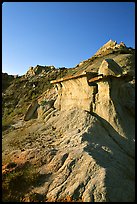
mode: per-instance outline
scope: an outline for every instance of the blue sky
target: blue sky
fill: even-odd
[[[26,73],[30,66],[43,65],[53,65],[56,67],[75,67],[80,62],[89,58],[94,55],[96,51],[110,39],[115,40],[119,43],[122,41],[129,47],[135,47],[135,2],[16,2],[6,2],[2,4],[2,72],[6,72],[9,74],[17,74],[22,75]]]

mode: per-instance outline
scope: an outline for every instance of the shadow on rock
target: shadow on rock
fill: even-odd
[[[87,132],[83,134],[82,140],[87,143],[86,147],[84,149],[96,162],[100,167],[104,168],[106,173],[105,180],[105,184],[109,201],[114,202],[118,201],[122,202],[127,201],[133,202],[135,194],[134,189],[135,189],[134,182],[135,167],[134,166],[134,151],[132,148],[133,144],[129,143],[128,139],[123,137],[105,120],[96,114],[94,112],[92,115],[97,118],[97,119],[93,126],[89,128]]]

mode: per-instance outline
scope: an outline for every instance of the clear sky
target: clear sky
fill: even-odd
[[[122,40],[126,45],[126,46],[135,48],[135,2],[6,2],[2,4],[2,72],[6,72],[9,74],[17,74],[22,75],[26,73],[30,66],[43,65],[53,65],[56,67],[74,67],[80,62],[89,58],[95,54],[98,49],[106,43],[109,39],[116,40],[119,44]]]

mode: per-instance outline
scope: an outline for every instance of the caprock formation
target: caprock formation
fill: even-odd
[[[37,66],[31,69],[14,84],[11,84],[3,94],[4,99],[9,97],[9,102],[12,97],[12,91],[18,86],[23,98],[24,88],[28,91],[40,91],[39,95],[31,100],[24,112],[25,114],[7,129],[3,133],[3,175],[4,188],[3,201],[42,202],[70,202],[74,201],[91,202],[135,202],[135,185],[134,181],[135,175],[135,73],[135,60],[134,49],[126,47],[124,43],[117,44],[116,41],[111,40],[98,50],[94,56],[78,64],[75,68],[69,69],[57,69],[52,66]],[[5,183],[9,181],[5,179],[7,174],[11,176],[10,184],[7,191]],[[16,178],[14,171],[18,173],[20,182],[20,189]],[[43,86],[46,84],[48,88],[43,90],[40,85],[40,79]],[[21,103],[21,96],[16,106],[18,107]],[[7,196],[8,189],[10,193]],[[26,102],[23,100],[22,105]],[[4,115],[7,109],[5,109]]]

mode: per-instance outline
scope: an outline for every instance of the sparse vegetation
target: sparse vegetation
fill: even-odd
[[[41,105],[40,103],[41,106],[45,106],[47,102],[47,100],[41,101]]]
[[[12,162],[12,165],[10,165],[6,168],[11,168],[16,167],[13,171],[7,173],[2,175],[2,201],[5,202],[21,202],[22,198],[29,189],[30,187],[31,189],[34,184],[35,186],[38,178],[38,174],[34,166],[30,165],[30,163],[26,163],[25,165],[17,165],[17,168],[16,165],[16,164]]]
[[[75,72],[75,70],[69,69],[58,69],[54,69],[49,72],[43,76],[42,77],[38,75],[31,77],[31,75],[28,79],[23,76],[14,79],[14,77],[10,75],[8,80],[7,79],[8,75],[3,74],[3,79],[2,84],[6,83],[5,79],[9,83],[3,87],[4,91],[5,91],[3,95],[2,102],[2,130],[4,131],[9,128],[12,123],[13,123],[25,114],[26,111],[28,106],[31,102],[39,97],[42,93],[48,89],[52,88],[54,86],[49,82],[57,78],[63,77],[68,74],[71,74]],[[35,84],[35,87],[33,87],[33,84]]]

